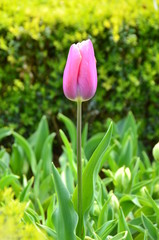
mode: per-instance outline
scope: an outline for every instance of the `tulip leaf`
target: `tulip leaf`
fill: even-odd
[[[127,232],[127,237],[124,239],[128,240],[132,240],[133,239],[129,228],[125,218],[124,214],[122,210],[122,208],[120,208],[119,213],[118,229],[118,233],[119,233],[126,230],[128,233]]]
[[[2,164],[2,168],[5,167],[3,168],[8,168],[10,163],[10,156],[8,152],[7,153],[6,149],[2,148],[0,152],[0,161]]]
[[[124,119],[120,121],[117,123],[117,127],[118,131],[121,136],[122,137],[123,137],[125,133],[127,130],[127,129],[131,128],[133,133],[135,134],[133,135],[137,135],[137,127],[135,119],[132,113],[133,112],[129,112],[128,116]]]
[[[93,234],[92,232],[93,238],[89,237],[90,236],[85,236],[84,240],[102,240],[97,234],[93,232]],[[76,239],[79,240],[81,239]]]
[[[71,193],[69,194],[73,194],[74,188],[74,180],[71,169],[70,168],[69,164],[66,164],[66,165],[63,171],[62,175],[63,179],[62,177],[64,184],[65,182],[65,185],[69,191]]]
[[[120,202],[120,206],[121,206],[124,213],[126,215],[136,206],[140,208],[141,208],[141,206],[139,202],[137,197],[132,195],[123,195],[125,196],[121,197]]]
[[[37,161],[39,161],[41,159],[41,155],[43,148],[44,143],[49,134],[49,129],[47,121],[46,116],[43,116],[38,126],[37,130],[34,135],[34,150]]]
[[[21,202],[27,200],[28,200],[30,189],[31,191],[31,187],[33,183],[34,179],[34,177],[32,177],[28,182],[27,184],[23,189],[20,195],[20,200]]]
[[[158,206],[151,196],[146,188],[147,187],[144,187],[144,191],[147,197],[149,202],[154,210],[154,213],[155,211],[158,218],[159,215],[159,207]]]
[[[67,156],[68,162],[69,160],[70,167],[75,178],[76,180],[77,178],[77,174],[75,165],[74,160],[74,155],[71,145],[68,140],[66,136],[62,130],[58,131],[60,132],[60,135],[62,139],[66,149],[66,151],[65,151]]]
[[[2,128],[0,128],[0,140],[4,138],[5,137],[10,136],[12,134],[12,130],[6,127]]]
[[[46,224],[47,226],[54,229],[54,225],[52,219],[52,217],[55,205],[55,194],[54,194],[50,196],[49,199],[48,203],[47,204],[47,208],[46,206],[45,208],[43,203],[44,212],[46,209],[47,214],[45,215],[47,215]]]
[[[96,233],[101,239],[105,239],[108,235],[110,232],[111,234],[111,232],[115,227],[117,222],[116,218],[115,220],[111,220],[107,222],[106,222],[98,229],[97,229]]]
[[[49,227],[38,223],[36,223],[41,229],[46,230],[44,231],[48,233],[47,234],[51,237],[52,237],[53,240],[57,239],[57,235],[55,231]]]
[[[119,167],[122,167],[124,165],[128,167],[129,167],[132,159],[133,153],[132,141],[130,136],[128,136],[127,139],[126,144],[125,142],[124,146],[122,146],[121,152],[119,157],[119,161],[118,163]]]
[[[112,237],[113,236],[109,236],[105,239],[108,240],[122,240],[127,239],[127,236],[128,232],[126,231],[122,231],[124,232],[121,232]]]
[[[96,134],[88,140],[84,149],[87,159],[89,159],[95,150],[99,143],[100,143],[104,136],[104,133],[98,133]]]
[[[13,132],[13,136],[15,137],[17,144],[19,144],[21,146],[25,153],[27,157],[29,163],[31,167],[32,172],[35,174],[36,170],[36,159],[33,151],[30,145],[26,139],[17,133],[15,132]]]
[[[38,197],[36,200],[39,210],[41,218],[42,223],[45,224],[45,215],[44,210],[40,201]]]
[[[145,228],[146,229],[148,230],[148,234],[150,238],[150,239],[155,240],[159,239],[159,233],[157,227],[155,227],[151,221],[142,213],[142,216],[141,216],[143,224]]]
[[[76,128],[73,122],[67,117],[60,113],[58,115],[58,119],[62,121],[65,125],[69,134],[72,145],[73,150],[75,151],[76,147],[76,139],[77,137]]]
[[[41,176],[42,162],[42,158],[38,163],[37,165],[35,177],[34,186],[34,192],[37,197],[40,193],[40,186],[39,188],[40,184]]]
[[[135,184],[134,185],[131,190],[131,193],[134,194],[138,192],[142,187],[149,185],[152,181],[152,179],[148,180],[143,180],[142,182],[138,182]]]
[[[104,203],[99,215],[98,219],[98,223],[97,227],[99,228],[104,224],[102,223],[107,222],[108,218],[108,203],[110,200],[110,196],[107,201]]]
[[[110,154],[116,146],[116,144],[112,144],[114,145],[109,146],[107,150],[103,156],[102,159],[100,169],[101,169],[103,165],[104,165],[106,161],[108,161]],[[112,167],[113,169],[115,165],[113,164],[110,166],[114,166]],[[111,160],[111,164],[113,162],[112,158]]]
[[[6,168],[6,164],[2,161],[0,161],[0,169],[3,171],[1,172],[5,172]]]
[[[55,133],[51,133],[53,134],[48,135],[44,142],[43,147],[41,153],[42,164],[43,178],[47,177],[51,172],[52,166],[52,162],[53,158],[52,149],[53,142],[55,135]]]
[[[151,163],[149,158],[146,152],[144,151],[142,151],[142,155],[144,164],[145,165],[147,169],[151,167]]]
[[[88,123],[86,123],[83,129],[82,134],[82,148],[84,149],[86,145],[87,141],[88,129]]]
[[[53,173],[54,181],[58,199],[58,206],[56,210],[53,215],[53,219],[55,227],[57,234],[57,239],[68,240],[76,240],[75,230],[76,228],[78,217],[73,207],[73,204],[71,200],[70,195],[63,182],[62,181],[60,176],[57,170],[53,165],[52,169]]]
[[[22,175],[27,173],[29,163],[28,165],[27,161],[26,158],[25,158],[23,150],[21,146],[16,143],[14,143],[12,147],[12,152],[10,161],[10,165],[13,172],[13,173],[22,177]]]
[[[54,189],[54,185],[53,178],[52,174],[49,174],[45,179],[43,178],[40,183],[39,188],[39,194],[40,192],[39,198],[41,202],[45,201],[48,196],[49,198],[49,193],[53,193],[55,191]]]
[[[18,176],[11,174],[9,175],[3,176],[0,180],[0,188],[3,189],[5,187],[9,187],[7,186],[12,185],[12,183],[18,179],[19,179],[19,176]]]
[[[83,197],[82,195],[83,201],[83,215],[90,207],[93,201],[95,188],[95,184],[99,169],[101,167],[100,165],[103,158],[102,158],[108,147],[111,139],[112,133],[112,127],[113,127],[112,123],[111,123],[107,132],[98,146],[94,152],[92,156],[88,162],[85,168],[82,176],[83,186]],[[76,211],[77,209],[77,190],[78,192],[77,186],[73,194],[73,201]]]
[[[131,223],[128,224],[129,228],[136,230],[136,231],[142,233],[140,234],[144,234],[145,230],[144,228],[139,225],[135,224],[137,225],[129,224]]]

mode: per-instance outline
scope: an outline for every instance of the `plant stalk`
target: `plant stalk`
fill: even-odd
[[[83,224],[82,207],[82,167],[81,150],[81,138],[82,120],[82,103],[79,99],[77,102],[77,175],[78,193],[78,201],[77,199],[78,215],[79,219],[77,229],[77,234],[82,240],[83,238]]]

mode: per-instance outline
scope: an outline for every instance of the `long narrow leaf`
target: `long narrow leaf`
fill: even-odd
[[[13,132],[13,136],[15,137],[16,141],[23,149],[27,157],[29,163],[31,167],[33,173],[35,174],[36,170],[36,159],[33,151],[27,140],[23,137],[22,136],[15,132]]]
[[[122,232],[123,231],[127,231],[128,233],[126,238],[124,239],[129,240],[133,240],[131,233],[125,218],[124,214],[122,210],[122,208],[120,208],[119,216],[118,227],[118,233]]]
[[[52,150],[53,141],[55,136],[55,133],[53,133],[49,135],[46,139],[43,145],[42,152],[41,151],[42,167],[43,175],[43,179],[48,176],[51,172],[52,166],[53,157]]]
[[[2,128],[0,128],[0,140],[4,138],[5,137],[10,136],[12,134],[12,130],[6,127]]]
[[[76,240],[75,230],[76,228],[77,222],[77,218],[78,220],[77,214],[74,209],[73,206],[69,193],[61,179],[61,178],[57,170],[53,164],[53,169],[52,167],[53,173],[54,181],[57,194],[58,198],[58,207],[55,212],[53,216],[53,218],[57,234],[57,239],[60,240]]]
[[[74,157],[73,150],[70,143],[69,142],[66,136],[62,130],[58,131],[60,132],[60,135],[62,139],[66,149],[66,152],[67,156],[70,166],[71,169],[73,174],[74,174],[75,179],[77,178],[77,174],[75,165],[74,161]]]
[[[98,133],[96,134],[88,140],[84,149],[87,159],[89,159],[95,150],[96,148],[99,144],[103,138],[104,137],[104,133]]]
[[[83,129],[82,134],[82,148],[84,149],[86,145],[88,132],[88,123],[86,123]]]
[[[115,228],[117,222],[116,218],[115,220],[111,220],[107,222],[105,222],[99,229],[98,228],[96,232],[98,236],[102,238],[103,239],[105,239],[108,235],[108,233],[109,235],[114,228]]]
[[[119,233],[116,235],[112,237],[113,236],[109,236],[105,239],[108,240],[122,240],[127,239],[127,233],[129,232],[125,231],[122,231],[124,232]]]
[[[93,201],[94,195],[95,183],[98,173],[99,168],[101,167],[100,165],[103,158],[102,158],[108,147],[111,139],[112,133],[112,123],[111,123],[107,132],[98,146],[94,152],[92,156],[87,164],[85,168],[82,176],[83,186],[83,215],[90,208],[91,204]],[[76,210],[77,208],[77,194],[78,190],[77,189],[78,185],[75,189],[73,196],[73,201],[75,208]]]
[[[36,132],[35,145],[34,149],[36,158],[39,161],[41,159],[41,155],[43,148],[44,143],[49,134],[49,130],[47,121],[46,116],[43,116],[39,124],[38,128]]]
[[[21,146],[16,143],[15,142],[12,146],[12,152],[10,162],[11,170],[12,168],[13,173],[22,177],[23,174],[27,174],[29,163],[28,164],[25,155],[24,157],[24,152]]]
[[[12,182],[17,181],[15,180],[19,179],[19,177],[15,175],[11,174],[9,175],[3,176],[0,180],[0,188],[3,189],[5,187],[9,187],[7,186],[12,185]]]
[[[21,202],[27,200],[29,197],[29,195],[31,188],[32,185],[34,180],[34,177],[32,177],[28,182],[27,184],[23,189],[20,195],[20,200]]]
[[[133,154],[132,141],[129,135],[127,138],[126,144],[123,146],[122,147],[121,153],[119,157],[119,160],[118,164],[120,168],[121,167],[124,165],[128,167],[129,167],[132,159]]]
[[[52,240],[56,240],[57,239],[57,235],[55,231],[52,229],[44,225],[40,224],[37,223],[37,224],[41,229],[45,230],[50,237],[52,237]]]
[[[58,119],[62,121],[65,125],[69,134],[72,145],[73,150],[75,151],[76,147],[76,128],[73,122],[67,117],[60,113],[58,115]]]
[[[142,215],[142,221],[145,228],[146,229],[148,230],[148,234],[150,238],[150,239],[155,240],[159,239],[159,232],[157,228],[158,227],[155,227],[151,221],[143,214]]]

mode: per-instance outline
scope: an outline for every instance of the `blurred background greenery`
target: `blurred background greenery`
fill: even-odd
[[[76,108],[75,104],[66,99],[63,94],[62,85],[63,70],[65,65],[70,44],[89,38],[93,41],[97,61],[98,77],[98,87],[96,95],[91,101],[83,104],[84,121],[89,121],[89,128],[90,134],[101,131],[105,131],[107,118],[112,118],[116,121],[126,116],[130,109],[140,124],[140,137],[149,150],[158,141],[159,131],[159,24],[159,14],[158,7],[159,1],[146,0],[86,0],[30,0],[26,1],[14,0],[0,0],[0,127],[7,126],[11,126],[27,137],[33,131],[44,113],[49,121],[50,130],[58,132],[61,126],[56,114],[60,112],[70,117],[75,121],[76,117]]]

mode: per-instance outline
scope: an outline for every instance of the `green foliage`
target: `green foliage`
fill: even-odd
[[[159,38],[158,24],[159,16],[153,4],[153,0],[137,0],[127,1],[123,0],[117,1],[102,0],[86,1],[82,0],[58,1],[54,0],[44,1],[39,0],[27,1],[23,1],[13,0],[11,5],[9,0],[1,0],[0,5],[0,14],[1,18],[0,27],[0,100],[1,104],[0,115],[1,113],[0,126],[6,124],[14,128],[19,128],[21,133],[28,135],[28,129],[32,129],[44,113],[48,116],[49,120],[50,126],[56,127],[55,116],[60,111],[64,112],[67,116],[76,114],[71,109],[73,104],[64,98],[62,87],[62,76],[67,54],[70,46],[73,43],[87,38],[91,38],[93,42],[96,54],[98,74],[98,87],[97,94],[91,103],[86,103],[85,106],[87,117],[91,121],[98,113],[98,117],[93,125],[94,132],[103,131],[103,125],[107,116],[112,117],[118,120],[131,109],[137,119],[141,120],[142,126],[142,137],[146,144],[152,140],[157,142],[159,119],[159,115],[158,111],[159,77],[158,71],[159,65],[159,43],[155,40]],[[94,111],[97,107],[99,112]]]
[[[83,239],[100,240],[108,240],[112,239],[119,240],[124,239],[128,240],[151,239],[157,240],[159,236],[159,196],[158,192],[159,170],[159,162],[155,161],[151,162],[138,138],[138,126],[132,113],[130,112],[127,117],[116,123],[113,123],[108,120],[106,134],[101,133],[101,141],[93,141],[97,136],[92,136],[89,140],[87,132],[88,130],[87,123],[83,131],[83,137],[84,141],[82,146],[83,180]],[[37,129],[28,139],[26,139],[14,131],[5,128],[0,130],[3,137],[13,136],[14,140],[11,150],[9,152],[2,147],[0,152],[0,235],[4,239],[8,240],[10,235],[16,240],[20,239],[53,239],[58,240],[65,239],[81,239],[76,236],[78,224],[77,207],[77,194],[76,157],[76,141],[67,125],[74,126],[72,121],[62,115],[62,120],[66,126],[71,140],[75,142],[72,144],[62,130],[60,132],[64,146],[59,161],[60,166],[56,169],[54,163],[52,166],[52,148],[54,133],[50,134],[46,117],[42,117]],[[20,152],[15,156],[15,149]],[[91,152],[88,148],[91,141]],[[39,143],[41,147],[37,147]]]
[[[0,210],[1,214],[0,215],[0,233],[1,239],[5,240],[12,239],[19,240],[17,239],[26,240],[45,240],[47,236],[46,234],[45,234],[32,224],[26,223],[25,223],[23,218],[26,210],[27,212],[27,208],[26,203],[21,203],[16,199],[15,201],[14,196],[14,195],[11,189],[11,188],[6,189],[4,190],[0,190]]]
[[[138,126],[131,111],[127,117],[117,123],[113,127],[112,139],[110,145],[107,147],[106,152],[97,157],[96,154],[104,140],[103,139],[97,148],[97,141],[91,140],[97,138],[94,136],[86,140],[83,149],[84,153],[83,158],[84,169],[83,174],[83,201],[84,207],[88,201],[89,202],[87,215],[85,215],[85,227],[86,235],[90,236],[90,239],[144,239],[148,239],[148,237],[157,234],[158,228],[156,228],[156,223],[158,227],[158,194],[156,196],[159,166],[157,162],[151,163],[142,145],[138,139]],[[91,173],[92,159],[101,168],[106,177],[101,178],[97,176],[99,170],[94,172],[94,177],[92,181]],[[87,149],[89,154],[90,152],[87,146],[91,146],[92,151],[95,150],[87,163]],[[73,195],[73,202],[76,203],[76,201],[77,188]],[[63,167],[64,161],[60,161],[62,171],[66,171]],[[67,150],[62,158],[66,157],[67,161],[69,161],[67,157]],[[146,214],[146,219],[142,216]],[[92,220],[92,225],[88,222]],[[106,148],[106,144],[102,146]],[[62,172],[60,176],[64,176]],[[75,210],[77,207],[75,203]],[[154,231],[150,233],[152,229]]]

